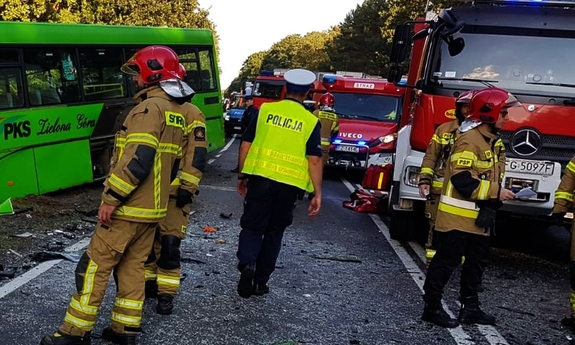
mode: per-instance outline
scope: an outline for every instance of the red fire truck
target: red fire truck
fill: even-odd
[[[454,7],[397,27],[390,59],[396,65],[390,69],[389,81],[399,81],[402,74],[401,66],[412,48],[407,85],[409,89],[404,105],[405,116],[398,136],[390,204],[390,237],[400,240],[412,240],[416,229],[425,228],[418,221],[423,213],[423,202],[418,193],[417,178],[425,150],[436,126],[453,118],[455,98],[463,91],[493,86],[509,90],[520,100],[523,106],[510,109],[510,119],[501,133],[507,152],[504,186],[515,191],[528,188],[535,192],[536,196],[527,200],[514,200],[505,202],[502,215],[549,215],[552,208],[554,197],[563,169],[575,153],[575,124],[572,119],[575,103],[575,71],[571,59],[575,50],[575,1],[515,1],[477,0],[467,6]]]
[[[328,165],[340,166],[350,168],[365,169],[371,165],[391,164],[402,111],[402,105],[405,89],[380,78],[358,78],[325,74],[322,79],[322,83],[325,89],[334,95],[335,101],[335,110],[339,118],[340,128],[338,136],[332,143]],[[319,98],[321,93],[314,94],[314,98]]]

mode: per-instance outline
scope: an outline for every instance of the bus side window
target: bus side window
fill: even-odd
[[[108,48],[104,49],[96,48],[83,48],[79,49],[80,57],[80,65],[82,69],[83,85],[83,93],[86,100],[89,101],[118,98],[126,97],[126,80],[120,69],[123,63],[122,50],[118,48]]]
[[[20,108],[20,107],[24,106],[23,86],[20,68],[10,67],[2,67],[0,70],[0,109]]]
[[[26,75],[30,97],[30,103],[33,105],[42,105],[77,102],[81,100],[77,75],[77,65],[74,49],[51,49],[24,49],[24,60],[26,68]]]
[[[211,50],[199,50],[200,71],[201,83],[203,91],[210,90],[216,90],[216,83],[214,75],[214,71]]]
[[[198,67],[196,62],[184,62],[182,63],[186,69],[186,71],[185,82],[193,88],[196,92],[202,90],[201,87],[200,79],[198,71]]]

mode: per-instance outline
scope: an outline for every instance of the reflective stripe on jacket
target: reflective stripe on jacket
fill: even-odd
[[[419,179],[420,182],[426,182],[431,185],[431,194],[440,194],[443,187],[444,176],[444,172],[449,154],[454,142],[455,133],[459,126],[457,119],[442,124],[437,128],[431,140],[430,141],[423,159]]]
[[[575,190],[575,156],[567,165],[558,187],[555,193],[553,213],[565,213],[573,211],[573,205]]]
[[[483,127],[479,127],[462,134],[457,135],[455,141],[444,176],[446,182],[442,191],[439,204],[435,228],[438,231],[447,231],[456,230],[483,235],[489,235],[483,228],[478,227],[475,223],[479,210],[477,202],[498,201],[501,184],[501,178],[504,167],[499,162],[504,160],[504,150],[501,150],[502,145],[497,144],[499,141],[497,136],[491,133]],[[466,183],[469,187],[470,196],[466,197],[456,187],[455,180],[466,175]]]
[[[285,100],[278,102],[262,104],[257,118],[256,133],[245,161],[242,172],[246,174],[262,176],[285,184],[292,185],[310,192],[314,191],[309,172],[306,154],[306,144],[318,122],[317,118],[299,103],[291,100]]]
[[[171,176],[175,164],[182,153],[181,145],[183,136],[186,130],[186,125],[182,107],[174,101],[158,86],[154,86],[139,92],[134,98],[142,101],[130,111],[116,136],[115,147],[110,166],[110,174],[104,183],[105,187],[102,197],[103,203],[118,206],[111,217],[139,222],[157,222],[166,216]]]

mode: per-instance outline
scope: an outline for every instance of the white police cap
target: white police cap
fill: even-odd
[[[302,69],[293,69],[288,71],[284,74],[284,78],[286,81],[286,87],[291,90],[296,91],[306,91],[310,89],[316,79],[316,75],[312,72],[308,70]]]

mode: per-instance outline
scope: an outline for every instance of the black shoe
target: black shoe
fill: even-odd
[[[492,315],[486,313],[480,309],[479,304],[478,297],[474,296],[472,297],[459,298],[462,304],[459,314],[458,319],[460,323],[467,324],[496,325],[496,318]]]
[[[145,284],[145,298],[148,299],[153,298],[157,298],[158,294],[158,286],[156,281],[154,280],[147,280]]]
[[[251,297],[252,293],[253,279],[255,271],[253,267],[248,265],[243,268],[241,272],[241,276],[237,287],[237,291],[240,296],[244,298],[248,298]]]
[[[158,301],[156,309],[156,312],[161,315],[168,315],[172,314],[173,308],[173,301],[174,297],[170,295],[159,295],[158,297]]]
[[[421,318],[424,321],[430,322],[439,326],[446,328],[454,328],[460,325],[459,324],[458,320],[450,317],[447,313],[441,306],[438,308],[430,308],[426,306],[424,310],[423,314]]]
[[[61,333],[58,331],[52,335],[44,336],[39,345],[91,345],[91,341],[90,332],[87,332],[83,337],[66,335]]]
[[[102,339],[111,342],[115,344],[126,345],[136,345],[137,332],[117,333],[113,331],[111,327],[108,327],[103,330]]]
[[[239,167],[237,167],[233,169],[230,171],[233,173],[239,173]]]
[[[260,283],[254,282],[252,290],[252,295],[261,296],[265,294],[269,293],[269,286],[265,283]]]

